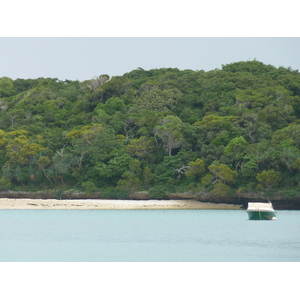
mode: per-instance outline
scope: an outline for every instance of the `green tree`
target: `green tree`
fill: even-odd
[[[132,156],[143,157],[152,152],[155,150],[155,143],[154,139],[150,139],[144,136],[142,136],[138,139],[134,139],[130,140],[130,141],[126,148],[128,153]]]
[[[38,167],[38,168],[42,170],[44,175],[51,184],[52,184],[52,182],[50,178],[49,178],[47,174],[46,167],[48,167],[51,163],[51,161],[49,157],[44,156],[40,156],[38,159],[37,163]]]
[[[5,131],[0,129],[0,150],[5,148],[6,144],[7,144],[8,140],[6,137],[6,133]]]
[[[143,170],[143,183],[148,189],[151,185],[154,177],[154,175],[149,167],[150,166],[145,166]],[[300,167],[300,164],[299,165]]]
[[[53,157],[52,159],[53,163],[50,170],[49,171],[49,177],[51,176],[55,179],[59,179],[63,185],[67,185],[67,182],[65,182],[65,177],[71,169],[74,166],[78,165],[78,157],[77,157],[73,154],[69,153],[65,153],[62,148],[62,150],[57,152]]]
[[[258,167],[258,165],[255,156],[251,154],[246,154],[243,159],[243,163],[241,167],[240,174],[246,182],[256,181],[255,180]]]
[[[178,89],[166,89],[168,90],[152,89],[154,90],[147,91],[142,94],[142,96],[136,99],[134,107],[139,111],[145,109],[147,110],[160,112],[163,111],[172,111],[174,108],[178,100],[182,94]]]
[[[0,80],[0,98],[8,97],[13,96],[16,92],[12,79],[8,77],[1,77]]]
[[[192,177],[192,178],[200,175],[205,172],[205,165],[204,161],[198,158],[196,160],[189,163],[189,168],[187,172],[184,174],[188,177]]]
[[[156,199],[160,200],[162,199],[166,199],[166,187],[161,185],[156,186],[152,187],[149,191],[149,195],[150,199]]]
[[[284,189],[297,189],[300,181],[299,169],[300,127],[299,123],[300,109],[300,72],[291,68],[275,67],[255,60],[231,63],[213,71],[180,70],[176,68],[167,68],[144,70],[140,68],[120,76],[103,75],[82,82],[53,78],[19,79],[13,80],[7,77],[0,78],[0,174],[10,180],[12,188],[29,190],[51,188],[64,184],[64,188],[81,189],[85,186],[88,190],[91,183],[108,195],[120,198],[128,197],[130,189],[147,189],[164,193],[202,189],[213,194],[227,194],[230,188],[253,189],[256,184],[263,186],[255,177],[266,170],[273,170],[281,175],[280,185]],[[208,173],[204,173],[206,166],[211,166]],[[268,189],[276,189],[276,184]],[[126,184],[132,188],[126,190]]]
[[[107,162],[100,161],[95,165],[95,169],[96,169],[100,176],[110,178],[110,177],[121,176],[127,170],[132,159],[127,153],[123,153],[123,154],[115,152],[115,155],[110,158]]]
[[[245,72],[251,73],[255,75],[259,75],[263,73],[266,73],[271,71],[275,71],[276,69],[274,66],[270,65],[266,65],[263,63],[255,59],[253,60],[236,62],[224,65],[222,65],[222,70],[224,71],[236,73]]]
[[[160,125],[155,128],[156,135],[163,141],[163,144],[167,154],[170,156],[172,154],[172,150],[179,147],[182,143],[184,139],[181,129],[182,125],[182,122],[179,117],[173,116],[174,115],[169,115],[162,120]]]
[[[286,103],[282,103],[280,106],[280,104],[274,105],[272,104],[265,107],[262,111],[266,116],[266,120],[271,126],[273,130],[281,129],[282,128],[286,127],[290,123],[296,120],[292,106]]]
[[[280,172],[276,172],[276,171],[272,169],[270,170],[265,170],[262,172],[258,174],[257,173],[256,179],[269,190],[274,187],[277,187],[281,179]]]
[[[294,170],[297,165],[296,161],[300,158],[300,153],[299,149],[293,146],[283,147],[281,154],[281,161],[288,169],[291,173]]]
[[[122,179],[119,180],[117,184],[117,189],[121,190],[122,191],[127,191],[130,193],[131,193],[138,190],[140,187],[142,182],[141,181],[134,173],[130,171],[126,171],[122,176]]]
[[[223,183],[219,183],[221,182],[214,184],[214,188],[210,193],[214,195],[224,195],[228,194],[231,190],[231,188],[227,185]]]
[[[225,148],[224,150],[224,154],[231,154],[238,155],[243,152],[243,150],[248,143],[247,142],[243,137],[237,137],[233,139],[232,139]]]
[[[214,176],[211,174],[208,174],[204,175],[201,179],[201,184],[205,186],[207,186],[214,183],[213,180],[214,180]]]
[[[17,165],[15,164],[23,165],[27,164],[33,157],[45,149],[42,145],[35,143],[30,143],[29,139],[24,135],[28,133],[26,131],[18,130],[20,131],[15,131],[10,133],[10,135],[15,136],[15,137],[9,140],[6,146],[6,150],[7,154],[6,155],[8,160],[7,161],[8,164]]]
[[[119,98],[120,97],[113,97],[109,99],[108,99],[106,103],[99,103],[96,108],[95,110],[97,110],[101,109],[107,113],[108,115],[112,115],[119,111],[123,113],[125,113],[126,109],[126,105],[124,100]]]
[[[236,182],[237,175],[238,175],[237,171],[232,171],[227,165],[223,164],[213,164],[208,167],[208,168],[211,173],[215,176],[216,180],[222,182],[220,183],[224,183],[224,182],[232,184]]]
[[[89,195],[93,194],[92,193],[97,191],[97,188],[94,182],[90,181],[85,181],[87,182],[84,182],[83,181],[82,186],[87,193]]]
[[[1,177],[0,178],[0,191],[5,191],[9,189],[11,185],[11,181],[7,178],[3,176]]]

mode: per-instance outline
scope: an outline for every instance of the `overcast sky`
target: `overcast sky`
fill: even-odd
[[[162,0],[153,0],[142,5],[140,1],[132,0],[99,1],[89,0],[82,2],[59,0],[46,1],[39,5],[33,0],[26,1],[5,1],[1,7],[3,12],[0,19],[0,77],[7,76],[13,79],[20,78],[29,78],[48,77],[83,81],[105,73],[111,76],[122,75],[139,67],[146,70],[167,67],[207,71],[222,67],[222,64],[255,59],[277,67],[282,66],[300,70],[299,50],[300,46],[298,15],[294,0],[286,0],[283,6],[281,2],[272,2],[261,0],[244,1],[228,0],[201,1],[187,0],[181,2]]]
[[[222,64],[256,59],[266,64],[270,64],[277,67],[282,66],[300,70],[299,50],[300,46],[300,38],[290,38],[286,37],[280,38],[250,38],[200,37],[167,38],[163,37],[154,38],[148,37],[143,38],[139,37],[120,38],[112,37],[55,38],[49,37],[42,38],[34,37],[15,37],[7,38],[3,36],[0,40],[0,77],[7,76],[13,79],[20,78],[27,78],[50,77],[62,80],[68,79],[82,81],[103,74],[111,76],[121,75],[139,67],[145,70],[168,67],[183,69],[202,70],[207,71],[222,67]]]

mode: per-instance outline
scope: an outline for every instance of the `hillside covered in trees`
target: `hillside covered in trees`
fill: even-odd
[[[254,60],[232,63],[211,71],[180,70],[175,68],[154,69],[147,71],[140,68],[120,76],[101,75],[83,82],[67,80],[63,81],[53,78],[19,79],[13,80],[7,77],[0,78],[0,191],[82,191],[88,194],[100,191],[103,198],[128,198],[133,192],[148,191],[151,198],[163,199],[167,193],[186,192],[195,194],[232,195],[242,192],[259,192],[272,193],[279,192],[287,197],[292,197],[300,192],[300,72],[291,68],[277,67]]]

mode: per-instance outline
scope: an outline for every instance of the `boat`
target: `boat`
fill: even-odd
[[[252,202],[248,202],[248,207],[246,211],[248,214],[249,220],[276,220],[276,211],[274,210],[271,202],[267,203]]]

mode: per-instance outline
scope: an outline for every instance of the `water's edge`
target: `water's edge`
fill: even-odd
[[[166,199],[162,199],[162,201],[171,200],[183,200],[187,201],[190,200],[197,201],[202,203],[223,204],[237,205],[246,210],[248,202],[266,202],[271,201],[275,210],[300,210],[300,197],[287,198],[279,193],[271,196],[264,193],[242,193],[234,195],[218,196],[207,194],[198,195],[200,194],[182,193],[172,193],[167,195]],[[18,199],[22,198],[31,199],[46,199],[73,200],[96,199],[107,200],[102,197],[100,192],[98,193],[88,194],[81,192],[66,191],[60,193],[57,199],[57,192],[32,192],[10,191],[2,191],[0,194],[0,199],[5,198]],[[149,194],[146,192],[137,192],[130,195],[130,199],[126,199],[126,201],[131,200],[154,200],[149,198]]]

